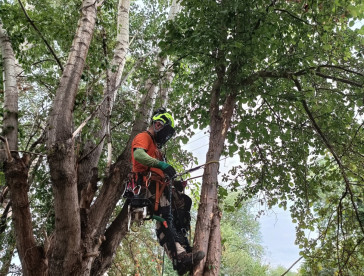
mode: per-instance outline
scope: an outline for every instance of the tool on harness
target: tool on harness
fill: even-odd
[[[153,219],[162,223],[162,225],[166,228],[168,228],[168,225],[166,220],[159,216],[153,215],[152,218]]]
[[[143,179],[143,175],[141,174],[129,173],[128,177],[128,181],[126,190],[123,196],[128,199],[125,204],[128,204],[128,218],[127,231],[129,232],[131,228],[135,232],[134,228],[132,228],[132,224],[136,224],[137,227],[141,226],[144,220],[148,220],[152,218],[153,212],[151,211],[152,207],[152,203],[150,199],[146,198],[146,191],[147,187],[144,186]]]
[[[128,204],[128,226],[127,231],[130,231],[132,224],[137,224],[139,227],[143,222],[145,220],[155,219],[159,221],[163,219],[153,214],[157,213],[159,206],[161,196],[169,182],[168,180],[166,181],[161,180],[160,176],[153,174],[150,171],[147,175],[140,173],[130,173],[128,177],[128,182],[126,190],[124,196],[127,200],[126,204]],[[155,199],[151,200],[148,191],[149,186],[152,181],[155,183]],[[161,222],[167,229],[168,227],[167,222],[165,220]]]

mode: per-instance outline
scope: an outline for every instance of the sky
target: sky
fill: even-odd
[[[289,211],[276,207],[264,214],[258,220],[260,224],[260,229],[262,240],[261,244],[265,250],[265,255],[262,261],[264,264],[268,264],[274,268],[280,265],[286,268],[288,268],[300,258],[298,246],[295,243],[295,226],[292,222]],[[205,131],[196,131],[195,135],[191,137],[189,142],[185,145],[183,145],[183,149],[190,151],[197,157],[200,165],[205,163],[205,158],[208,147],[208,133]],[[238,158],[231,157],[221,161],[220,164],[220,175],[225,172],[226,172],[233,166],[239,164]],[[299,262],[290,270],[297,273],[299,266]],[[200,170],[193,173],[192,176],[202,175],[203,171]]]

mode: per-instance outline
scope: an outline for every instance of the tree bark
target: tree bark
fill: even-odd
[[[128,205],[124,203],[122,210],[110,226],[105,233],[105,240],[102,244],[100,248],[100,255],[96,259],[92,267],[91,275],[103,275],[111,265],[113,257],[116,251],[119,246],[120,242],[125,236],[127,233]]]
[[[221,251],[221,245],[217,245],[221,242],[221,237],[219,232],[220,226],[220,220],[217,215],[218,211],[218,172],[219,166],[218,162],[223,151],[225,139],[229,128],[235,105],[236,93],[233,87],[227,91],[232,91],[227,97],[220,111],[219,104],[220,90],[224,84],[225,74],[224,68],[217,68],[218,76],[211,93],[210,110],[210,132],[209,147],[206,156],[206,165],[204,171],[202,183],[202,187],[198,212],[194,241],[194,246],[195,250],[203,250],[206,254],[206,258],[201,261],[199,265],[194,268],[193,275],[218,275],[219,272],[220,262],[216,263],[211,268],[211,263],[207,263],[206,260],[209,260],[209,262],[216,261],[217,257],[216,253]],[[235,67],[232,65],[232,69],[228,75],[228,79],[225,83],[229,84],[235,72]]]
[[[29,186],[27,181],[29,168],[24,159],[19,158],[18,154],[13,154],[13,161],[6,161],[4,170],[7,184],[10,189],[10,199],[12,203],[12,216],[14,227],[16,242],[19,256],[22,266],[23,275],[29,276],[46,275],[47,266],[47,262],[43,248],[38,246],[34,237],[28,196]]]
[[[50,263],[50,274],[55,275],[80,275],[80,265],[82,258],[80,214],[77,187],[77,179],[74,146],[74,142],[72,138],[72,124],[74,103],[94,29],[96,20],[96,2],[92,0],[84,0],[81,9],[81,16],[66,65],[53,103],[51,114],[50,114],[47,146],[48,148],[48,158],[54,196],[55,222],[55,229],[53,242],[51,246]]]
[[[18,150],[18,141],[17,137],[18,129],[18,93],[16,76],[15,63],[15,57],[10,40],[6,32],[3,28],[2,24],[0,24],[0,44],[3,62],[4,70],[4,76],[3,80],[4,84],[4,102],[3,133],[2,135],[7,138],[9,145],[10,150]],[[4,154],[0,160],[4,160]]]
[[[170,86],[174,77],[174,75],[172,69],[172,64],[169,59],[168,56],[163,56],[159,58],[159,73],[161,77],[160,94],[160,103],[162,107],[166,107],[168,102],[168,97],[170,89]],[[168,20],[174,20],[174,19],[180,10],[181,8],[180,4],[175,0],[173,0],[168,16]]]
[[[222,214],[218,207],[219,206],[214,206],[212,222],[211,223],[210,240],[207,255],[205,267],[205,271],[204,275],[219,275],[219,271],[220,267],[222,250],[221,247],[221,232],[220,223]]]
[[[22,266],[23,274],[27,276],[34,275],[45,275],[47,267],[44,251],[42,247],[38,246],[33,235],[33,230],[28,195],[29,186],[28,181],[29,160],[27,155],[20,159],[18,152],[12,152],[10,156],[3,160],[6,183],[10,191],[11,210],[17,247]],[[9,150],[18,151],[18,139],[17,135],[18,129],[18,92],[16,84],[15,57],[10,40],[0,23],[0,43],[4,66],[4,118],[3,122],[4,130],[4,135],[8,142]]]

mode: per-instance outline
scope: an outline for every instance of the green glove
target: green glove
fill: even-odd
[[[176,171],[172,166],[165,162],[161,161],[157,164],[157,168],[161,169],[169,178],[173,178],[176,174]]]

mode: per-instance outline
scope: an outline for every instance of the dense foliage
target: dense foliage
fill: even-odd
[[[340,273],[351,271],[359,276],[362,257],[364,228],[361,217],[361,207],[363,199],[363,80],[363,27],[351,28],[355,22],[363,19],[363,4],[358,1],[182,1],[187,7],[178,20],[169,24],[166,38],[160,43],[167,53],[178,55],[176,61],[183,70],[180,76],[187,92],[183,98],[184,103],[180,112],[186,127],[192,123],[197,127],[205,128],[209,123],[209,105],[214,82],[219,79],[219,72],[225,70],[228,76],[223,82],[218,103],[223,104],[230,94],[236,93],[236,101],[232,124],[226,143],[226,156],[239,155],[242,164],[234,168],[224,177],[231,180],[231,189],[241,191],[241,200],[260,195],[260,202],[271,206],[278,204],[284,208],[291,202],[290,212],[297,227],[297,241],[305,258],[315,263],[320,262]],[[318,232],[319,239],[313,239],[306,235],[310,231]],[[190,107],[191,113],[183,113],[186,107]]]

